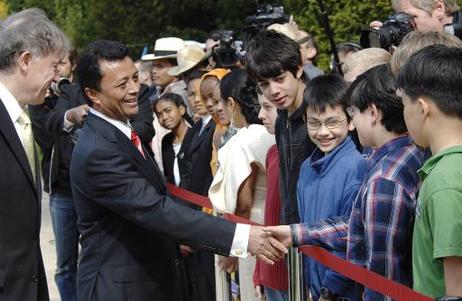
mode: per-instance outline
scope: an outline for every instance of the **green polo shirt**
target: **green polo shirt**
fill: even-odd
[[[430,158],[418,172],[423,182],[420,190],[416,207],[416,216],[414,228],[412,250],[414,289],[431,297],[439,297],[445,295],[445,285],[443,261],[443,257],[456,256],[462,257],[462,145],[449,148]]]

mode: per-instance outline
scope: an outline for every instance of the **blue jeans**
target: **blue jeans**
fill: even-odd
[[[265,291],[266,299],[268,301],[288,301],[288,293],[287,291],[277,290],[272,289],[268,287],[265,287]]]
[[[55,237],[55,241],[57,256],[57,268],[55,274],[55,281],[59,291],[60,295],[62,301],[77,301],[76,277],[78,254],[78,245],[79,235],[77,225],[77,215],[72,197],[59,194],[50,194],[50,208],[53,230]]]

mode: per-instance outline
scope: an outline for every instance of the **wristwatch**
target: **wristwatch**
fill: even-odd
[[[336,299],[336,295],[331,292],[327,287],[321,287],[320,290],[320,295],[323,299],[330,300],[334,300]]]

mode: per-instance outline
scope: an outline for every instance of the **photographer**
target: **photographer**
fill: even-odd
[[[383,23],[379,21],[374,21],[369,24],[372,29],[364,30],[361,35],[361,45],[363,48],[372,47],[381,47],[387,49],[392,46],[397,46],[408,32],[415,30],[419,32],[428,32],[432,31],[439,32],[446,32],[455,35],[460,38],[462,37],[462,29],[460,8],[455,0],[392,0],[392,5],[396,13]]]
[[[454,14],[459,11],[459,7],[455,0],[392,0],[392,6],[396,12],[403,12],[411,16],[413,25],[415,30],[421,32],[435,31],[439,32],[448,30],[451,31]],[[370,25],[374,27],[374,24]],[[451,33],[454,33],[453,29]]]
[[[59,88],[57,83],[53,81],[45,96],[44,103],[39,105],[29,105],[29,111],[33,129],[34,137],[42,153],[41,170],[44,183],[44,190],[49,193],[49,186],[48,179],[53,143],[53,136],[49,134],[45,127],[46,119],[50,111],[55,107],[59,94]],[[77,54],[76,50],[71,50],[58,65],[60,78],[68,82],[73,80],[73,74],[76,62]]]

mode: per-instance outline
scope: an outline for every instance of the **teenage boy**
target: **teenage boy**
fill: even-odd
[[[366,171],[366,160],[358,151],[355,144],[348,134],[354,129],[351,119],[346,110],[347,106],[344,95],[347,89],[347,84],[341,77],[334,75],[322,75],[311,80],[306,92],[307,105],[305,118],[309,136],[317,147],[309,158],[302,165],[298,182],[297,193],[300,218],[302,223],[312,224],[320,220],[337,216],[349,217],[354,199],[363,182]],[[323,265],[305,256],[305,279],[313,299],[317,300],[320,295],[320,288],[324,286],[335,288],[337,282],[338,274],[332,272]],[[353,285],[339,297],[354,300],[358,299]],[[345,258],[345,251],[332,251],[338,256]]]
[[[280,157],[280,173],[279,184],[282,209],[281,224],[290,224],[299,222],[296,193],[298,176],[302,162],[311,154],[315,147],[309,138],[303,117],[304,112],[303,97],[305,86],[305,77],[299,45],[293,40],[285,35],[272,30],[264,30],[257,34],[249,44],[245,58],[246,71],[257,81],[257,86],[265,97],[278,108],[278,116],[275,127],[275,138]],[[291,273],[297,281],[289,283],[289,297],[292,298],[292,293],[303,285],[303,278],[299,269],[301,257],[295,249],[290,249],[288,261],[293,268]]]
[[[348,221],[340,217],[336,217],[317,222],[313,225],[303,224],[265,228],[286,244],[301,245],[306,244],[317,245],[334,250],[346,250],[348,260],[392,280],[408,286],[412,285],[411,264],[411,252],[410,243],[415,211],[416,198],[419,182],[417,171],[422,165],[424,158],[423,152],[418,149],[408,135],[403,115],[403,106],[400,99],[396,94],[397,87],[389,65],[379,65],[367,71],[353,82],[346,95],[350,105],[349,111],[358,134],[361,145],[376,149],[367,162],[367,172],[366,179],[360,189],[354,202],[352,212]],[[347,279],[342,283],[339,276],[336,287],[321,287],[321,300],[337,300],[336,296],[343,295],[347,286]],[[363,296],[363,300],[391,300],[389,298],[366,288]]]
[[[433,155],[418,172],[423,181],[416,207],[416,217],[412,245],[412,260],[414,283],[414,289],[430,297],[451,296],[462,296],[462,237],[460,233],[462,226],[462,186],[461,181],[462,171],[462,49],[437,45],[427,47],[413,55],[400,71],[398,78],[399,90],[404,106],[404,117],[410,133],[417,145],[424,147],[429,147]]]
[[[282,206],[282,223],[287,224],[299,222],[296,192],[298,176],[302,162],[311,154],[315,146],[309,139],[303,116],[304,112],[303,97],[305,87],[303,67],[299,46],[296,42],[285,35],[272,30],[265,30],[256,35],[249,44],[245,58],[246,70],[257,82],[258,87],[264,96],[278,108],[278,116],[275,127],[276,142],[280,156],[280,187]]]

